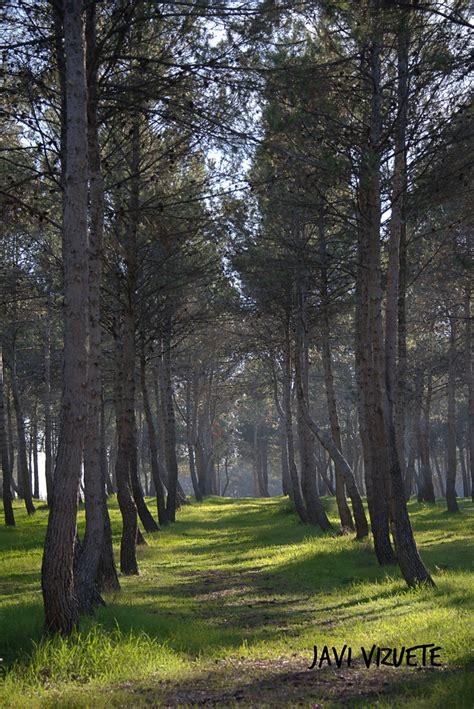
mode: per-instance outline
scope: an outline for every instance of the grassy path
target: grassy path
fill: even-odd
[[[0,706],[192,706],[315,707],[356,706],[471,707],[474,685],[469,674],[473,633],[473,504],[464,500],[462,516],[447,516],[441,503],[434,508],[412,504],[413,519],[423,557],[435,574],[437,590],[407,591],[395,567],[379,569],[369,543],[357,543],[349,537],[321,535],[298,522],[283,500],[211,500],[182,509],[176,526],[148,537],[148,546],[139,550],[141,576],[122,580],[123,593],[107,598],[107,607],[82,623],[79,634],[69,640],[41,641],[42,617],[39,572],[47,511],[41,510],[30,520],[18,509],[18,529],[0,528],[0,654],[9,670],[0,687]],[[360,647],[413,645],[429,642],[441,646],[442,668],[365,668],[359,659]],[[355,660],[352,668],[308,669],[313,657],[313,646],[352,646]],[[120,523],[117,508],[112,504],[114,532],[118,543]],[[335,510],[328,500],[328,508],[333,518]]]

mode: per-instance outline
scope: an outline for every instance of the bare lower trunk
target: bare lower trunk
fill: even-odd
[[[151,533],[159,531],[158,525],[152,516],[145,502],[142,489],[140,483],[138,473],[138,460],[137,453],[138,449],[137,438],[137,429],[134,415],[133,432],[133,444],[131,448],[130,471],[131,484],[133,497],[136,505],[139,518],[146,532]]]
[[[454,513],[459,512],[456,491],[456,474],[457,470],[456,461],[456,403],[455,399],[456,383],[456,323],[455,316],[451,315],[449,319],[450,321],[450,339],[449,360],[448,383],[448,430],[447,453],[447,461],[448,465],[446,483],[446,494],[447,508],[449,512]]]
[[[101,401],[102,397],[100,295],[102,271],[103,203],[103,184],[100,162],[100,154],[97,121],[97,70],[95,16],[95,4],[88,6],[86,22],[88,87],[88,125],[90,222],[89,237],[89,337],[88,360],[88,405],[84,452],[84,491],[86,524],[85,535],[75,572],[75,581],[80,613],[91,613],[96,605],[103,604],[97,585],[100,559],[103,552],[106,523],[107,509],[103,474],[101,463]]]
[[[468,419],[469,473],[472,499],[474,502],[474,381],[472,359],[472,344],[471,303],[471,284],[469,280],[465,292],[464,306],[465,326],[465,366],[467,387]]]
[[[148,435],[150,454],[151,472],[154,484],[156,494],[158,518],[160,525],[166,524],[166,515],[164,489],[162,479],[162,475],[159,462],[157,440],[155,426],[153,419],[146,381],[146,364],[144,352],[142,351],[140,363],[140,378],[144,411],[148,430]]]
[[[166,514],[168,522],[175,522],[176,517],[177,499],[178,465],[176,451],[176,425],[174,409],[173,394],[171,363],[171,320],[169,320],[168,329],[163,338],[162,367],[162,373],[163,377],[162,388],[165,412],[164,429],[164,439],[166,463],[168,472],[168,492],[166,508]]]
[[[26,509],[28,514],[34,514],[35,510],[32,498],[31,479],[28,463],[24,417],[22,408],[22,404],[17,382],[16,371],[16,357],[13,351],[11,367],[11,388],[14,406],[17,427],[18,455],[17,461],[19,486],[24,500]]]
[[[42,561],[42,583],[46,628],[52,632],[70,633],[78,619],[78,605],[75,593],[73,573],[77,505],[87,404],[86,396],[88,279],[87,247],[87,97],[84,42],[81,0],[66,0],[62,5],[64,20],[64,47],[66,56],[67,100],[66,154],[67,158],[64,198],[63,252],[64,268],[64,377],[61,419],[61,429],[54,477],[55,481]]]
[[[6,425],[4,401],[3,366],[3,360],[1,348],[0,349],[0,446],[1,462],[3,482],[2,494],[4,511],[5,524],[8,526],[15,526],[15,521],[12,503],[11,476]]]
[[[302,490],[306,508],[307,522],[319,526],[324,530],[332,529],[318,494],[316,477],[313,434],[306,421],[303,410],[304,406],[309,409],[309,380],[308,373],[309,369],[305,295],[298,285],[298,310],[296,330],[295,357],[295,373],[297,385],[296,389],[298,436],[300,452]]]
[[[122,532],[120,552],[120,570],[127,575],[138,574],[138,566],[136,556],[136,544],[138,524],[137,508],[133,498],[130,472],[131,468],[132,450],[134,443],[133,427],[134,423],[134,404],[133,387],[135,351],[134,338],[134,322],[129,313],[124,316],[124,330],[122,343],[118,337],[116,341],[117,351],[117,379],[115,400],[118,442],[116,464],[117,498],[122,518]]]
[[[32,422],[31,439],[33,466],[33,479],[34,483],[33,490],[33,496],[36,500],[40,498],[39,487],[39,476],[38,453],[38,430],[36,414],[36,405],[35,408],[34,417]]]
[[[307,522],[307,513],[303,499],[295,458],[293,427],[291,404],[291,381],[292,377],[291,354],[289,327],[288,322],[285,337],[284,369],[283,378],[283,396],[282,407],[285,419],[285,425],[288,459],[288,463],[293,495],[293,500],[297,514],[303,522]]]
[[[375,0],[372,31],[368,49],[370,83],[370,129],[368,149],[361,178],[363,198],[362,230],[360,238],[367,243],[368,269],[369,325],[369,341],[372,351],[370,387],[372,415],[370,419],[374,444],[373,457],[377,462],[389,500],[390,518],[398,562],[403,576],[408,585],[424,584],[433,585],[433,581],[425,567],[418,552],[407,510],[394,421],[394,403],[395,399],[393,362],[394,352],[393,337],[384,351],[381,305],[382,301],[380,252],[380,227],[381,205],[380,193],[381,103],[380,50],[382,41],[381,20],[379,13],[379,1]],[[391,277],[396,281],[391,287],[392,297],[387,293],[387,319],[396,325],[398,254]],[[403,69],[401,64],[399,35],[399,85]]]
[[[196,467],[194,443],[196,436],[196,406],[193,407],[193,399],[192,394],[193,384],[191,380],[188,380],[186,386],[186,436],[188,452],[190,474],[196,501],[202,502],[203,498],[199,483]]]
[[[45,324],[44,349],[44,443],[45,465],[45,477],[48,507],[51,505],[53,482],[52,435],[51,406],[51,322],[50,305],[48,301],[46,308],[47,308]]]

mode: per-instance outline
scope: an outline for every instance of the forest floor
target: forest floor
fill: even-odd
[[[108,604],[68,639],[41,640],[43,616],[40,582],[41,549],[48,513],[42,505],[30,519],[16,503],[17,529],[0,528],[0,655],[6,678],[0,674],[0,707],[235,707],[430,707],[472,707],[474,694],[473,638],[474,566],[474,503],[463,499],[460,515],[448,515],[441,500],[435,507],[409,503],[420,551],[435,578],[437,589],[407,590],[396,567],[379,568],[369,541],[358,543],[349,536],[322,534],[299,523],[283,498],[234,500],[215,498],[180,509],[177,524],[148,537],[148,546],[139,548],[140,577],[121,578],[122,592],[106,599]],[[361,660],[361,646],[407,647],[425,643],[440,646],[440,667],[366,667]],[[353,666],[311,668],[315,644],[320,652],[325,644],[338,650],[345,644],[353,648]],[[110,502],[115,542],[119,543],[120,525],[116,502]],[[334,502],[325,499],[324,504],[336,523]]]

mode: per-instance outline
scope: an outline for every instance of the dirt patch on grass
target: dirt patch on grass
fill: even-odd
[[[442,672],[443,668],[431,669],[421,669],[414,671],[389,668],[367,669],[357,668],[308,670],[308,660],[294,655],[268,660],[230,659],[216,662],[214,668],[209,668],[196,678],[178,683],[163,681],[154,687],[144,687],[134,690],[147,705],[159,707],[218,707],[222,709],[239,706],[251,709],[265,709],[273,707],[304,707],[314,709],[322,709],[336,705],[350,707],[367,701],[374,702],[392,695],[412,681],[431,681],[434,673]]]

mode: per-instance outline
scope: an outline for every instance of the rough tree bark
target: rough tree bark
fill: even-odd
[[[382,17],[379,0],[372,2],[373,13],[370,37],[367,49],[368,60],[367,64],[370,99],[369,140],[360,179],[365,193],[362,203],[364,209],[360,239],[367,243],[368,275],[369,344],[372,352],[370,387],[371,399],[371,413],[370,422],[373,444],[373,457],[377,462],[388,493],[390,516],[398,563],[404,579],[410,586],[420,584],[433,585],[433,581],[425,567],[418,552],[407,509],[395,430],[394,411],[393,370],[387,364],[384,348],[381,307],[382,303],[380,237],[381,205],[381,143],[382,139],[381,96],[381,67]],[[395,297],[391,299],[385,316],[397,325],[396,315],[398,296],[397,276],[391,273],[395,283],[392,287]],[[398,37],[399,45],[398,52],[399,56],[398,79],[400,89],[401,76],[404,70],[401,61],[402,29]],[[398,272],[398,252],[393,268]],[[391,311],[395,308],[395,318]]]
[[[87,96],[85,62],[85,49],[82,12],[82,0],[63,0],[64,46],[66,58],[67,93],[66,146],[67,162],[63,197],[64,315],[64,370],[60,436],[55,471],[51,510],[49,516],[42,565],[42,584],[46,627],[49,632],[70,633],[78,619],[78,606],[74,585],[73,571],[77,506],[87,405],[86,395],[88,278],[87,249]]]
[[[100,564],[102,568],[101,581],[105,585],[104,570],[114,568],[113,550],[110,543],[106,541],[105,535],[110,526],[106,497],[105,480],[102,465],[101,417],[102,399],[101,345],[100,296],[102,273],[102,253],[104,210],[104,190],[101,167],[97,115],[98,96],[97,91],[97,72],[95,3],[88,5],[86,16],[86,60],[88,84],[88,140],[90,216],[88,266],[89,272],[89,286],[88,301],[89,328],[87,374],[87,392],[88,400],[84,450],[84,490],[86,525],[85,534],[75,570],[75,583],[80,613],[91,613],[96,605],[104,604],[98,590],[98,577]],[[117,580],[116,573],[111,572],[110,585],[114,588]],[[106,554],[110,557],[106,559],[100,559]]]

